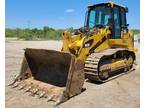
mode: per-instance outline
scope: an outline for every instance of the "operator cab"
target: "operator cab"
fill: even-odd
[[[85,22],[85,26],[90,28],[94,28],[94,27],[98,28],[102,28],[106,26],[109,26],[111,30],[112,33],[111,38],[117,39],[121,38],[121,32],[122,32],[126,33],[128,30],[128,25],[126,21],[126,13],[128,12],[128,8],[123,6],[121,6],[111,2],[107,2],[109,3],[104,3],[88,6],[88,9]]]

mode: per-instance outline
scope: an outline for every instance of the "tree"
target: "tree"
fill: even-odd
[[[65,29],[55,29],[45,26],[44,25],[43,29],[33,28],[34,29],[25,28],[27,29],[18,28],[14,29],[6,28],[5,36],[8,37],[18,37],[18,39],[31,40],[47,39],[51,39],[56,40],[61,39],[61,35],[64,30]],[[70,28],[70,30],[73,30],[73,28]]]

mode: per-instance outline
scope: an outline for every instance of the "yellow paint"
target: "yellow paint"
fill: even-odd
[[[106,2],[105,4],[109,3],[111,6],[112,8],[114,5],[119,6],[125,8],[127,8],[125,6],[117,4],[113,2]]]
[[[108,26],[106,28],[102,29],[97,29],[97,32],[92,33],[92,35],[90,36],[85,36],[82,34],[71,36],[73,35],[68,32],[64,32],[62,38],[63,36],[63,49],[62,51],[71,53],[75,55],[77,59],[84,61],[85,61],[88,55],[91,48],[95,46],[98,42],[102,41],[102,39],[105,35],[106,39],[106,41],[105,41],[101,44],[93,51],[98,52],[99,52],[108,48],[112,47],[119,48],[117,47],[122,48],[126,48],[132,51],[136,51],[136,49],[134,49],[132,37],[133,36],[131,31],[129,29],[128,33],[123,33],[122,31],[121,36],[121,38],[119,39],[109,39],[109,37],[111,33]],[[92,39],[93,39],[93,42],[91,46],[84,48],[83,47],[85,42]]]
[[[98,52],[102,51],[111,47],[116,48],[126,48],[132,51],[136,51],[138,50],[134,48],[133,43],[133,34],[129,29],[128,32],[121,32],[121,38],[119,39],[110,39],[111,32],[108,26],[104,27],[106,28],[100,28],[102,29],[96,28],[96,30],[93,29],[90,36],[86,36],[86,35],[82,33],[78,35],[73,35],[70,33],[66,31],[62,34],[63,40],[63,44],[62,51],[71,53],[71,54],[75,55],[77,59],[84,61],[88,58],[87,57],[90,53],[90,49],[92,48],[98,43],[102,41],[103,37],[107,38],[106,39],[104,42],[94,49],[94,52]],[[93,38],[93,42],[92,45],[89,46],[84,48],[83,46],[84,46],[87,41],[92,40]],[[108,2],[104,4],[109,4],[113,7],[115,5],[119,6],[123,8],[127,8],[126,7],[116,4],[112,2]]]
[[[112,71],[113,71],[120,68],[128,66],[126,64],[126,60],[120,60],[118,61],[117,61],[113,63],[110,64],[111,70]]]

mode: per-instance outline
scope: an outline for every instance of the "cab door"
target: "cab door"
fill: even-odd
[[[121,31],[120,18],[120,12],[119,7],[114,7],[113,10],[113,24],[114,22],[113,27],[114,31],[113,32],[113,38],[118,39],[122,38],[121,37]]]
[[[124,31],[126,31],[126,30],[121,28],[124,28],[122,27],[126,25],[126,21],[125,17],[126,19],[125,12],[124,10],[122,14],[121,11],[121,7],[117,6],[114,6],[113,9],[113,24],[112,28],[113,26],[112,30],[112,34],[110,40],[110,46],[113,47],[123,47],[127,46],[127,42],[125,40],[124,42],[121,35],[123,34],[120,34]]]

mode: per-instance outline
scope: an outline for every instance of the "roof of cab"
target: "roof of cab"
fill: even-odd
[[[113,8],[113,6],[117,6],[121,7],[125,9],[127,9],[127,7],[122,5],[117,4],[113,2],[105,2],[107,3],[102,3],[98,4],[88,5],[89,8],[92,7],[103,5],[111,5]]]

